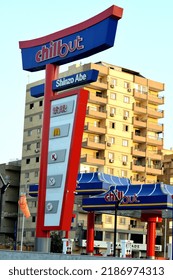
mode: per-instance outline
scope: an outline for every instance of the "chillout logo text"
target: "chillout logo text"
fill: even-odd
[[[81,50],[84,49],[84,45],[82,45],[83,38],[79,36],[76,36],[76,39],[72,40],[74,41],[70,41],[67,43],[63,42],[63,40],[61,39],[54,42],[55,41],[51,41],[48,48],[46,45],[42,46],[41,50],[38,51],[35,56],[35,60],[38,64],[39,63],[43,61],[48,60],[55,57],[59,56],[61,58],[67,57],[68,53],[71,53],[77,50]]]

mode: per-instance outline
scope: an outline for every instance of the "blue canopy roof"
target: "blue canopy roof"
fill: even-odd
[[[166,209],[170,210],[173,209],[173,186],[161,183],[151,184],[132,184],[128,178],[122,178],[114,176],[99,172],[92,173],[78,173],[76,193],[78,195],[86,195],[91,197],[83,198],[82,205],[83,209],[87,211],[99,211],[106,210],[110,211],[114,210],[116,205],[117,201],[114,194],[116,193],[123,194],[123,199],[118,208],[120,210],[143,210],[152,209],[161,210]],[[33,197],[38,197],[38,185],[34,184],[29,186],[29,195]]]
[[[78,174],[77,185],[76,191],[78,195],[93,195],[102,193],[109,189],[110,185],[128,185],[130,184],[130,180],[127,178],[123,178],[106,174],[104,173],[99,172],[96,172],[92,173],[82,173]]]
[[[112,180],[112,176],[98,173],[98,178],[95,173],[93,176],[99,180],[99,188],[103,191],[100,194],[83,199],[82,205],[84,210],[89,211],[113,210],[118,202],[116,195],[121,193],[122,200],[117,209],[124,210],[132,210],[137,209],[135,210],[154,209],[173,209],[173,186],[167,185],[162,183],[150,184],[131,184],[127,178],[126,180],[126,184],[120,184],[116,181]],[[90,188],[97,189],[96,185],[98,181],[90,179]],[[80,188],[83,190],[86,186],[87,183],[83,181],[79,182]],[[120,177],[119,181],[123,182]],[[105,190],[105,183],[106,185],[107,190]],[[92,178],[91,173],[89,173],[91,178]],[[89,191],[89,189],[86,190]]]

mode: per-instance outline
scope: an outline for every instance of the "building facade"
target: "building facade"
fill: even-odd
[[[18,205],[18,201],[20,184],[20,177],[21,161],[17,160],[12,162],[1,164],[0,165],[0,175],[2,179],[6,186],[6,187],[3,192],[1,187],[0,192],[1,190],[0,197],[0,248],[15,248],[17,244],[16,242],[17,230]]]
[[[79,172],[102,172],[116,176],[129,178],[133,184],[150,183],[155,183],[163,173],[162,164],[162,154],[164,125],[160,121],[164,116],[164,111],[160,109],[160,105],[164,105],[164,98],[162,94],[164,90],[164,84],[145,78],[138,72],[102,62],[70,66],[67,71],[60,73],[60,77],[64,77],[73,74],[91,69],[95,69],[99,71],[99,75],[97,81],[90,84],[86,85],[85,89],[89,90],[89,96],[84,128]],[[42,122],[44,102],[42,97],[36,98],[30,97],[30,88],[35,85],[42,84],[43,80],[27,85],[26,92],[25,114],[23,144],[21,171],[21,181],[20,191],[27,193],[29,184],[38,184],[39,176],[40,154],[42,131]],[[128,234],[133,234],[135,228],[135,234],[140,235],[135,238],[136,243],[140,242],[144,242],[146,231],[143,224],[135,219],[127,217],[119,217],[117,240],[129,238]],[[72,229],[71,234],[76,243],[76,248],[81,246],[81,240],[85,240],[86,222],[86,215],[81,207],[81,198],[76,196],[76,202],[74,206],[74,210],[77,214],[72,225]],[[106,214],[96,215],[96,240],[113,240],[113,234],[114,216]],[[34,246],[36,214],[37,206],[37,198],[32,198],[28,196],[28,200],[31,216],[25,223],[24,242],[26,246]],[[18,240],[21,240],[21,217],[19,214],[18,227]],[[158,236],[162,235],[161,229],[159,229]],[[135,225],[132,230],[131,224]],[[106,223],[109,219],[110,223]],[[136,229],[139,225],[139,230]]]

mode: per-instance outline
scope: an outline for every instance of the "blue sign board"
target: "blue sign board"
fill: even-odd
[[[98,71],[93,69],[94,70],[90,70],[74,74],[66,77],[60,78],[57,79],[52,82],[52,90],[56,92],[83,85],[89,84],[89,83],[97,81],[99,71],[98,73]],[[36,98],[40,97],[44,95],[44,84],[41,84],[30,88],[31,92],[31,96]]]

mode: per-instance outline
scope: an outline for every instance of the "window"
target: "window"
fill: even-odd
[[[148,88],[147,87],[142,85],[136,84],[135,87],[136,91],[142,93],[146,94],[148,92]]]
[[[25,178],[29,178],[29,173],[27,171],[25,174]]]
[[[98,97],[102,97],[103,96],[102,92],[98,91],[96,91],[96,96]]]
[[[128,96],[124,96],[124,103],[130,103],[130,98]]]
[[[107,174],[114,175],[114,169],[112,168],[107,168]]]
[[[35,171],[34,175],[36,176],[34,177],[38,177],[38,171]]]
[[[114,122],[109,122],[109,126],[111,129],[115,129],[116,125],[116,123]]]
[[[125,81],[124,84],[124,88],[129,89],[130,87],[130,83]]]
[[[36,149],[40,148],[40,142],[37,142],[36,145]]]
[[[29,118],[30,123],[31,122],[33,121],[33,117],[31,115]]]
[[[27,144],[26,149],[27,150],[31,150],[31,144]]]
[[[123,112],[124,117],[127,117],[128,119],[129,115],[129,111],[125,110],[124,109],[124,114]]]
[[[120,223],[121,225],[125,225],[126,223],[126,218],[122,217],[120,219]]]
[[[32,222],[34,222],[35,224],[36,220],[36,216],[32,216]]]
[[[41,128],[37,128],[37,134],[41,134]]]
[[[39,160],[39,157],[36,157],[36,161],[38,164]]]
[[[35,231],[31,231],[31,237],[35,237]]]
[[[112,116],[116,114],[116,108],[112,107],[110,107],[110,115]]]
[[[28,136],[31,136],[32,134],[32,130],[28,130],[27,133]]]
[[[36,201],[32,201],[32,207],[36,207],[37,205]]]
[[[128,132],[129,130],[129,126],[127,125],[123,125],[123,131]]]
[[[39,102],[39,106],[43,106],[43,100],[40,100]]]
[[[128,160],[128,156],[127,155],[123,155],[122,158],[122,162],[127,162]]]
[[[42,117],[42,114],[43,113],[39,114],[39,118],[41,121]]]
[[[110,99],[116,100],[116,94],[111,92],[110,95]]]
[[[110,153],[109,151],[108,155],[108,159],[114,159],[114,153]]]
[[[122,142],[122,146],[127,147],[128,145],[128,140],[123,139]]]
[[[29,108],[32,109],[34,108],[34,103],[30,103]]]
[[[127,170],[121,170],[121,177],[127,178]]]
[[[110,87],[113,88],[117,85],[117,83],[116,79],[114,79],[112,78],[110,82]]]
[[[109,239],[110,241],[111,237],[111,233],[109,232],[105,232],[105,239]]]
[[[105,218],[105,223],[110,224],[112,224],[112,216],[110,215],[106,215]]]
[[[26,164],[29,164],[30,162],[30,158],[27,158],[26,160]]]
[[[108,137],[108,143],[115,144],[115,137]]]

